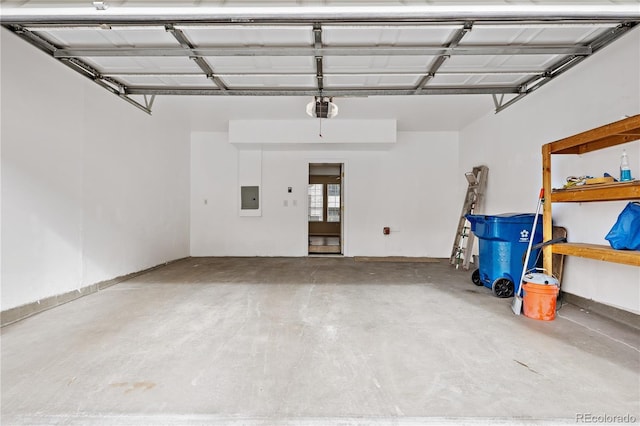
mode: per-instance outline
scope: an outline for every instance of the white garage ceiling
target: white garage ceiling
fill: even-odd
[[[505,2],[401,1],[389,2],[341,1],[198,1],[186,2],[150,1],[106,1],[106,9],[89,1],[74,0],[61,2],[29,1],[2,1],[1,17],[3,26],[111,92],[150,113],[157,95],[238,96],[317,96],[351,98],[382,96],[457,95],[484,95],[493,97],[495,111],[502,110],[613,42],[640,22],[640,5],[637,1],[561,2]]]

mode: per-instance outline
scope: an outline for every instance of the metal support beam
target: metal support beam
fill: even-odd
[[[53,56],[54,52],[57,50],[57,46],[54,45],[48,41],[31,31],[20,25],[12,25],[5,27],[30,44],[49,55]]]
[[[143,57],[186,57],[247,56],[251,57],[260,56],[414,56],[455,55],[589,55],[593,52],[589,46],[557,45],[473,45],[461,47],[429,46],[330,46],[318,48],[314,47],[290,46],[236,47],[184,47],[180,48],[170,47],[123,47],[101,48],[65,48],[55,51],[55,58],[72,57],[114,57],[118,56]]]
[[[134,100],[127,95],[123,94],[120,94],[119,97],[137,108],[145,112],[150,115],[152,115],[151,106],[147,107]]]
[[[223,93],[219,90],[207,88],[176,88],[154,87],[128,87],[126,93],[130,95],[186,95],[209,96],[213,95],[248,96],[302,96],[355,97],[378,96],[398,96],[415,95],[416,91],[412,88],[391,88],[369,89],[351,88],[339,89],[324,89],[321,95],[317,89],[304,88],[262,89],[230,89]],[[469,94],[486,94],[519,93],[519,88],[510,86],[477,86],[473,87],[427,87],[417,94],[422,95],[446,95]]]
[[[491,69],[483,70],[479,69],[459,70],[454,70],[450,69],[445,71],[439,71],[437,75],[539,75],[545,72],[545,70],[506,70]],[[188,77],[207,76],[202,72],[123,72],[115,71],[102,74],[105,76],[116,77]],[[425,73],[414,71],[368,71],[355,70],[351,71],[329,72],[323,71],[323,76],[421,76]],[[264,77],[283,76],[315,76],[315,72],[279,71],[237,71],[233,72],[227,72],[217,73],[218,76],[229,76],[233,77],[254,76]]]
[[[316,67],[316,78],[318,90],[322,91],[324,87],[324,83],[323,62],[323,57],[321,56],[317,56],[315,57]]]
[[[445,54],[440,54],[433,63],[428,72],[425,76],[421,78],[416,87],[416,91],[418,92],[424,88],[427,84],[436,74],[442,65],[451,55]],[[456,48],[462,39],[472,28],[473,22],[465,22],[464,26],[456,31],[456,32],[452,38],[444,47],[448,49]]]
[[[79,59],[75,58],[59,58],[60,62],[112,93],[147,113],[151,114],[150,106],[145,106],[130,98],[126,91],[126,87],[116,79],[102,75],[91,66]],[[51,56],[55,58],[54,54],[59,48],[50,42],[44,39],[38,35],[19,25],[14,25],[6,27],[26,41]]]
[[[73,58],[69,59],[61,60],[61,62],[88,78],[98,85],[127,102],[150,115],[152,113],[151,109],[153,101],[144,105],[133,99],[126,93],[126,87],[112,78],[101,76],[98,71],[87,64],[77,59]]]
[[[322,92],[324,85],[323,58],[320,54],[319,56],[315,56],[316,70],[316,78],[318,90]],[[314,40],[314,49],[322,49],[323,45],[322,40],[322,28],[320,23],[316,23],[313,28]]]
[[[210,80],[212,80],[221,91],[226,91],[228,86],[216,75],[211,67],[202,56],[204,55],[192,54],[187,55],[196,63]],[[167,32],[171,33],[181,46],[181,50],[184,52],[194,52],[194,46],[181,29],[177,29],[171,24],[167,24],[165,28]]]
[[[147,109],[151,110],[152,107],[156,97],[156,95],[151,95],[149,98],[148,95],[144,95],[145,104],[147,108]]]
[[[522,85],[521,93],[512,99],[496,108],[495,113],[498,113],[544,85],[553,79],[572,68],[589,56],[570,56],[562,59],[549,68],[540,76],[536,76],[530,79]],[[593,53],[598,51],[605,47],[636,26],[639,23],[624,23],[604,33],[589,45]]]

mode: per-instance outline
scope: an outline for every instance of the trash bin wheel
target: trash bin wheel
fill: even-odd
[[[501,298],[505,298],[512,297],[514,293],[514,283],[507,278],[498,278],[493,282],[492,287],[492,291],[495,296]]]
[[[473,271],[471,278],[472,282],[477,286],[481,286],[484,284],[481,282],[479,269],[477,269]]]

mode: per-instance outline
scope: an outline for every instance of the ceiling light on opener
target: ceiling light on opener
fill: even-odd
[[[315,96],[313,100],[307,104],[306,108],[306,112],[309,116],[313,117],[322,118],[331,118],[335,117],[338,113],[338,107],[333,101],[333,97]]]

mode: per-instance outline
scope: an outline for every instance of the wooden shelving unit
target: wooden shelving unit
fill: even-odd
[[[552,239],[552,204],[558,202],[589,202],[631,200],[640,199],[640,181],[624,182],[618,182],[607,184],[587,185],[560,190],[551,190],[551,163],[552,155],[561,154],[583,154],[605,148],[634,141],[640,139],[640,114],[543,145],[542,150],[543,176],[543,185],[547,202],[544,203],[543,227],[544,241]],[[581,257],[630,265],[640,266],[640,251],[616,250],[607,245],[580,243],[563,243],[544,247],[544,268],[549,271],[553,270],[552,254],[558,254]]]
[[[630,182],[620,182],[609,184],[584,185],[564,190],[551,191],[551,202],[579,202],[606,201],[640,199],[640,181],[634,181]]]

